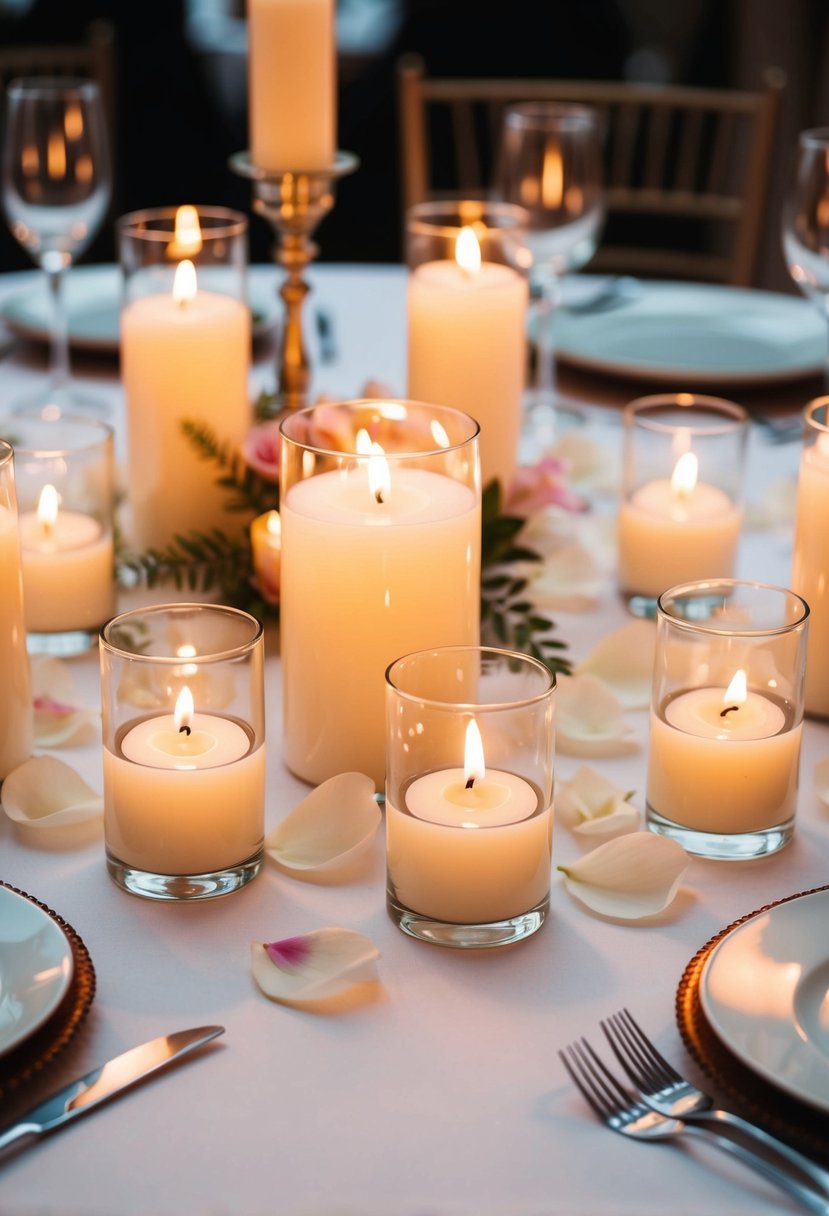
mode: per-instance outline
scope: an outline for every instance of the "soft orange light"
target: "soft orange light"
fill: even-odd
[[[554,210],[560,208],[564,197],[563,166],[561,154],[559,148],[553,145],[546,148],[543,162],[541,187],[542,203],[546,209]]]
[[[698,459],[694,453],[689,451],[680,456],[676,463],[671,480],[671,489],[676,498],[685,499],[689,498],[693,492],[697,482],[698,474]]]
[[[49,177],[56,180],[63,178],[66,174],[66,146],[62,131],[56,130],[50,132],[47,145],[47,172]]]
[[[187,686],[184,686],[179,693],[176,702],[174,712],[174,720],[177,731],[180,731],[185,728],[190,728],[194,714],[194,702],[192,694]]]
[[[485,776],[485,762],[482,739],[477,723],[473,717],[467,725],[465,740],[464,759],[464,780],[467,786],[474,780],[483,780]]]
[[[480,245],[474,229],[470,226],[464,226],[457,237],[455,248],[455,260],[461,270],[470,275],[480,272],[481,260]]]
[[[176,209],[174,238],[167,248],[167,256],[173,258],[187,258],[196,256],[202,250],[203,242],[198,213],[197,209],[190,205],[183,205]]]
[[[188,260],[182,260],[176,269],[173,287],[173,297],[176,303],[183,306],[192,301],[197,293],[197,280],[195,268],[192,262]]]
[[[266,523],[266,529],[270,537],[274,542],[278,542],[281,538],[281,519],[278,511],[272,510],[268,512]]]

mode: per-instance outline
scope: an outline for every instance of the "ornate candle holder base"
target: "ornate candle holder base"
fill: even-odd
[[[320,221],[333,207],[335,200],[335,185],[338,179],[354,172],[360,164],[357,155],[338,150],[333,164],[322,171],[270,171],[254,164],[246,150],[232,156],[229,163],[233,172],[252,181],[255,197],[253,207],[273,226],[278,238],[275,259],[288,273],[279,292],[285,304],[285,318],[280,345],[277,374],[277,413],[300,408],[307,404],[306,395],[310,379],[310,367],[303,340],[302,323],[302,304],[310,288],[302,275],[319,251],[311,237]]]

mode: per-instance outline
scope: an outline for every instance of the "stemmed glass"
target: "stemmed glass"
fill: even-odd
[[[790,275],[805,296],[810,299],[829,323],[829,128],[804,130],[799,134],[790,184],[784,199],[782,218],[782,231],[784,255]],[[825,366],[826,381],[829,387],[829,359]]]
[[[50,403],[88,407],[90,399],[78,396],[69,389],[70,370],[67,317],[63,289],[65,271],[87,248],[104,219],[111,195],[111,171],[102,98],[96,81],[37,77],[16,79],[8,86],[2,171],[2,201],[7,220],[15,238],[47,274],[52,304],[50,380],[47,392],[15,404],[30,407]]]
[[[586,106],[551,102],[541,102],[510,105],[504,113],[498,168],[498,190],[503,199],[522,205],[531,215],[526,241],[532,256],[531,281],[539,303],[536,312],[536,380],[529,402],[534,428],[547,428],[551,438],[561,414],[556,401],[553,323],[560,296],[562,276],[587,264],[597,249],[605,218],[602,155],[602,125],[598,112]]]

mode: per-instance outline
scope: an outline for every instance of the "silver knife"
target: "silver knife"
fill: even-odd
[[[177,1032],[151,1040],[116,1057],[59,1090],[0,1133],[0,1150],[25,1137],[37,1137],[54,1130],[83,1115],[223,1033],[223,1026],[205,1026]]]

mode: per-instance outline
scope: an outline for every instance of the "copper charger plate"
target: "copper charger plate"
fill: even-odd
[[[709,1025],[701,1004],[699,993],[702,974],[709,957],[719,942],[733,930],[755,916],[800,897],[829,889],[829,885],[795,894],[773,902],[733,922],[708,941],[687,964],[679,984],[676,997],[676,1020],[686,1048],[742,1115],[829,1166],[829,1134],[827,1117],[808,1104],[800,1102],[757,1075],[728,1050]]]
[[[73,958],[73,976],[63,999],[50,1018],[20,1045],[0,1059],[0,1099],[6,1098],[53,1060],[66,1046],[75,1034],[86,1016],[95,994],[96,984],[95,973],[88,950],[75,930],[63,919],[39,900],[7,883],[0,883],[4,887],[30,901],[56,922],[68,940]]]

